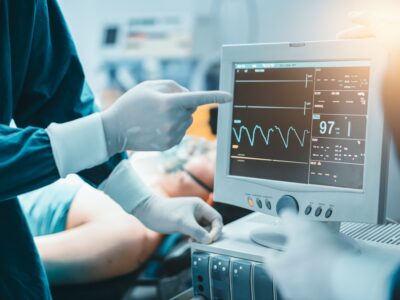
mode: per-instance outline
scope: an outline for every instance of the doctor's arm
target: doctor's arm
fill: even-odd
[[[31,180],[43,179],[43,183],[35,183],[31,186],[24,182],[24,187],[34,189],[68,175],[62,172],[69,171],[62,164],[58,155],[56,141],[52,141],[48,128],[52,122],[61,124],[91,115],[90,119],[91,129],[81,134],[77,132],[69,137],[71,143],[65,143],[66,151],[77,152],[80,157],[64,163],[73,168],[72,172],[80,172],[81,177],[93,186],[97,186],[106,179],[113,169],[126,156],[122,154],[115,154],[110,160],[104,148],[103,133],[100,117],[94,115],[98,110],[94,103],[94,97],[89,87],[86,83],[84,73],[75,47],[60,9],[56,1],[36,1],[35,14],[33,19],[29,60],[26,64],[27,66],[23,88],[14,111],[14,121],[22,133],[28,126],[33,126],[44,137],[36,142],[32,136],[31,144],[39,145],[48,151],[43,153],[33,152],[36,148],[23,146],[24,155],[32,157],[38,167],[29,164],[29,160],[23,159],[27,169],[38,168],[39,172],[31,174]],[[47,178],[40,170],[40,165],[46,163],[52,170],[53,177]],[[45,159],[52,153],[53,159]],[[23,172],[22,168],[17,168],[18,172]],[[20,144],[25,144],[24,140],[20,140]],[[19,184],[19,180],[15,180],[15,184]]]
[[[217,237],[222,227],[222,218],[216,211],[197,198],[183,198],[165,199],[153,195],[137,176],[126,160],[121,160],[121,154],[126,150],[165,150],[179,143],[192,121],[192,114],[199,105],[211,103],[223,103],[231,101],[231,95],[221,92],[190,92],[174,82],[166,80],[141,83],[121,97],[112,107],[101,113],[95,112],[92,96],[85,83],[83,72],[73,44],[56,0],[37,1],[37,11],[32,44],[32,53],[23,93],[16,109],[15,122],[20,127],[33,125],[47,130],[36,129],[42,134],[43,140],[34,140],[47,149],[47,156],[51,150],[53,156],[48,163],[54,177],[49,177],[40,169],[36,177],[46,176],[42,182],[32,188],[56,179],[55,169],[61,177],[74,173],[78,173],[104,191],[128,212],[133,213],[148,227],[163,233],[167,233],[179,231],[189,235],[202,242],[210,242]],[[42,165],[41,156],[30,148],[23,151],[38,155],[32,158],[34,163]],[[201,224],[211,226],[209,233]],[[111,158],[104,166],[97,167]]]
[[[59,178],[58,171],[55,164],[48,136],[44,129],[30,127],[23,129],[17,129],[4,125],[0,125],[0,142],[2,150],[0,154],[0,174],[4,174],[1,179],[0,190],[0,200],[7,200],[21,194],[49,184]]]
[[[77,52],[58,4],[56,0],[36,1],[36,12],[32,26],[32,45],[21,94],[14,110],[14,119],[18,127],[34,126],[44,137],[45,133],[49,136],[35,142],[53,152],[54,159],[47,160],[48,164],[56,163],[52,167],[53,178],[42,182],[46,184],[56,179],[56,166],[60,177],[77,172],[92,185],[97,186],[105,180],[124,157],[124,150],[164,150],[179,142],[192,120],[192,113],[201,103],[229,101],[229,95],[219,92],[189,93],[186,89],[171,81],[161,81],[142,83],[120,98],[115,105],[103,113],[96,112],[93,96],[85,81],[85,76]],[[33,148],[23,147],[28,155]],[[42,159],[38,157],[34,160],[40,164]],[[46,177],[39,172],[36,177]],[[29,188],[38,188],[37,184]],[[47,128],[45,132],[39,128]]]

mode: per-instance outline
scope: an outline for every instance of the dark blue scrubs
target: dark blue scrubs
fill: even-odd
[[[82,68],[72,40],[56,0],[0,0],[0,299],[51,299],[45,273],[34,245],[32,237],[16,197],[20,194],[45,186],[57,180],[59,176],[55,163],[49,139],[44,129],[52,122],[62,123],[91,114],[96,110],[92,94],[86,84]],[[94,186],[102,182],[125,155],[121,154],[114,157],[104,164],[80,173],[81,177]],[[13,118],[18,129],[8,127]]]

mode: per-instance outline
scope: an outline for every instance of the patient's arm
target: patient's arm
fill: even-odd
[[[104,194],[90,187],[85,185],[78,193],[73,201],[68,215],[66,231],[50,235],[35,238],[38,249],[44,263],[50,283],[55,284],[77,283],[90,282],[110,278],[131,272],[136,269],[151,256],[161,241],[161,235],[147,229],[134,217],[125,213],[120,207]]]
[[[36,244],[43,261],[51,284],[62,284],[91,282],[110,278],[128,273],[133,271],[150,257],[161,242],[162,236],[148,229],[132,216],[127,214],[112,200],[102,193],[85,184],[75,197],[68,213],[66,231],[50,235],[35,238]],[[184,172],[178,172],[162,177],[154,187],[155,191],[164,195],[173,197],[188,196],[197,196],[207,200],[210,193],[197,183]],[[215,152],[193,159],[185,165],[185,168],[207,185],[213,187]]]

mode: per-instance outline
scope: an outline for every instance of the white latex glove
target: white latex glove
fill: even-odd
[[[210,103],[223,103],[231,101],[232,97],[228,93],[219,91],[203,92],[191,92],[172,81],[164,80],[143,82],[123,95],[119,100],[106,111],[61,124],[52,123],[46,130],[50,140],[56,165],[60,175],[62,177],[96,166],[106,161],[115,154],[127,150],[165,150],[179,143],[192,121],[192,114],[199,105]]]
[[[367,12],[363,11],[359,12],[355,11],[348,14],[355,26],[338,33],[338,38],[347,39],[369,38],[376,37],[389,50],[396,50],[400,49],[400,17],[395,15],[379,13]]]
[[[118,203],[126,212],[134,214],[144,225],[153,230],[162,233],[169,233],[180,232],[189,236],[202,243],[210,243],[218,238],[221,232],[223,225],[221,215],[213,208],[199,198],[190,197],[174,198],[164,198],[155,196],[135,172],[128,160],[124,160],[116,167],[109,177],[98,187],[102,190]]]
[[[305,300],[359,300],[383,300],[390,299],[390,280],[399,265],[399,257],[371,247],[361,247],[348,237],[333,231],[324,224],[302,220],[291,213],[284,213],[283,218],[283,227],[287,234],[288,242],[286,250],[282,253],[277,252],[266,257],[266,270],[274,279],[284,299]]]
[[[177,144],[181,141],[187,129],[192,123],[192,114],[199,105],[211,103],[223,103],[231,101],[231,97],[228,93],[219,91],[205,92],[190,92],[173,81],[165,80],[158,81],[149,81],[141,83],[126,93],[113,105],[109,109],[102,113],[102,118],[109,156],[126,150],[149,151],[147,150],[159,151],[168,149]]]
[[[208,244],[218,239],[222,230],[223,224],[221,215],[213,208],[199,198],[193,197],[165,198],[159,197],[154,195],[137,206],[133,213],[144,225],[153,230],[162,233],[168,233],[179,232],[189,236],[198,242]]]

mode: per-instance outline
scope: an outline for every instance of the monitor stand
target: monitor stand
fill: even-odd
[[[276,250],[283,251],[284,252],[287,240],[286,235],[283,230],[280,224],[278,223],[276,224],[269,224],[263,227],[257,228],[250,232],[250,237],[252,241],[262,246]],[[340,228],[340,222],[323,222],[335,231],[339,232]]]

